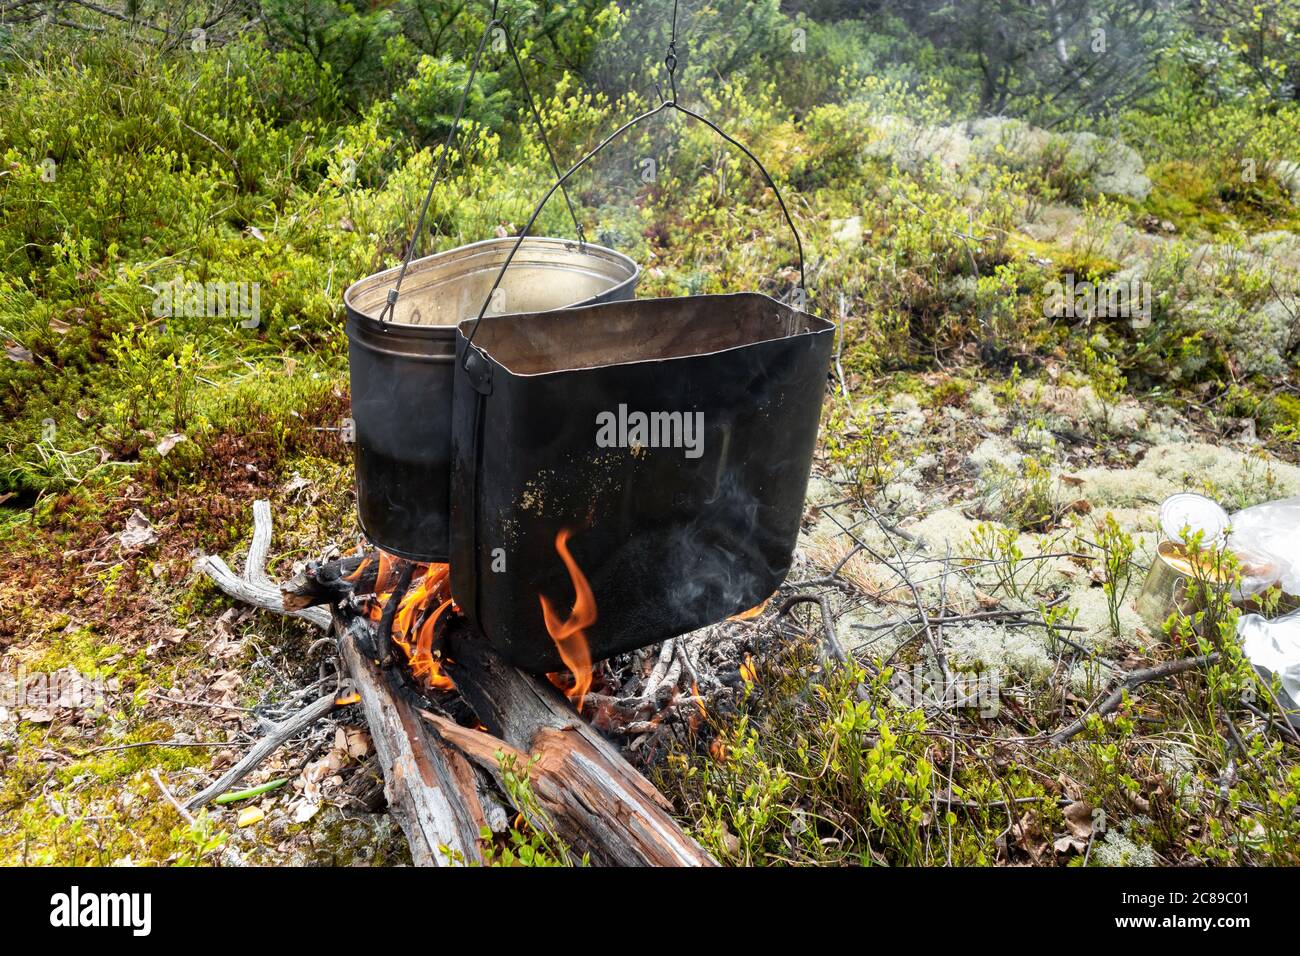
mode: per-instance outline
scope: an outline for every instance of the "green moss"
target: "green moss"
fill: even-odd
[[[1266,169],[1256,169],[1254,182],[1245,181],[1242,170],[1226,166],[1216,156],[1208,164],[1177,160],[1155,164],[1148,171],[1154,186],[1143,207],[1154,218],[1172,223],[1180,233],[1195,238],[1205,238],[1221,234],[1236,235],[1291,228],[1300,223],[1300,215],[1280,185],[1269,176]]]
[[[1268,424],[1280,424],[1300,426],[1300,398],[1282,393],[1270,397],[1265,402],[1269,417]]]
[[[957,378],[946,378],[937,384],[931,391],[928,397],[930,405],[936,408],[947,406],[963,406],[973,389],[973,383],[968,380]]]
[[[107,640],[90,628],[82,627],[71,631],[65,630],[51,636],[45,650],[31,662],[30,667],[35,670],[54,671],[69,667],[88,677],[113,677],[128,659],[122,657],[122,648],[111,640]]]
[[[1099,254],[1091,253],[1052,243],[1039,241],[1019,233],[1013,233],[1007,237],[1006,248],[1013,261],[1037,264],[1046,259],[1059,274],[1074,274],[1078,280],[1098,281],[1118,271],[1121,267],[1120,263]]]

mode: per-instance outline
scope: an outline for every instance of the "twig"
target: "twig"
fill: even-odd
[[[249,583],[268,588],[279,589],[266,572],[266,564],[268,559],[272,537],[272,520],[269,500],[255,500],[253,505],[254,525],[253,535],[245,561],[244,576]]]
[[[240,601],[262,609],[281,614],[288,614],[308,621],[323,630],[329,631],[331,624],[329,610],[319,607],[313,607],[295,611],[286,611],[278,589],[252,583],[246,578],[236,575],[221,558],[215,555],[205,555],[196,560],[195,569],[208,577],[224,592]]]
[[[158,770],[154,768],[150,772],[152,778],[155,784],[169,803],[172,805],[191,827],[196,825],[197,821],[187,808],[181,805],[170,791],[161,780]]]
[[[922,627],[943,679],[945,689],[952,686],[953,680],[940,634],[936,634],[932,626],[919,590],[909,574],[906,562],[893,538],[885,534],[901,567],[896,568],[881,556],[877,558],[902,578],[912,594]],[[867,512],[884,531],[888,530],[880,517],[873,512]],[[946,581],[948,570],[946,562],[940,582]]]
[[[213,799],[228,790],[264,761],[284,743],[312,725],[335,708],[335,692],[332,691],[285,721],[275,725],[273,730],[263,738],[237,763],[218,780],[190,799],[186,805],[191,810],[200,808]]]
[[[219,741],[176,741],[155,739],[155,740],[133,742],[122,744],[101,746],[87,750],[76,755],[77,759],[96,753],[114,752],[147,747],[180,748],[203,748],[207,747],[220,748],[247,746],[245,742]]]
[[[823,649],[823,655],[841,664],[846,663],[848,658],[835,630],[833,616],[829,599],[826,594],[799,593],[786,598],[777,610],[777,617],[783,616],[796,605],[803,603],[813,603],[819,606],[822,620],[824,639],[820,644]]]
[[[1218,661],[1220,656],[1217,651],[1209,654],[1190,658],[1175,659],[1153,667],[1130,672],[1094,711],[1099,715],[1105,715],[1117,710],[1123,700],[1124,693],[1150,681],[1208,666]],[[1085,729],[1087,718],[1094,710],[1090,705],[1075,721],[1047,737],[1055,746],[1066,743]]]
[[[154,690],[150,692],[150,696],[159,701],[174,704],[249,713],[255,713],[255,709],[241,706],[175,697],[169,697]]]
[[[676,645],[675,639],[668,639],[661,646],[658,659],[641,693],[641,698],[645,700],[651,700],[665,681],[671,663],[673,659]]]

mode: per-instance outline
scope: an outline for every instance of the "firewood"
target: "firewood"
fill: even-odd
[[[489,820],[479,796],[477,775],[459,751],[446,745],[420,716],[418,707],[391,669],[382,669],[360,652],[356,632],[370,625],[361,617],[345,621],[338,617],[340,655],[359,695],[386,782],[385,793],[390,809],[408,839],[415,865],[452,865],[481,862],[480,833]]]
[[[715,861],[671,819],[669,802],[598,733],[576,714],[551,685],[504,663],[464,620],[447,626],[448,667],[463,698],[490,732],[466,728],[447,718],[429,713],[401,678],[397,665],[382,668],[377,660],[374,627],[341,603],[346,598],[377,586],[364,567],[367,555],[318,565],[276,589],[263,572],[271,534],[269,505],[256,503],[254,544],[243,576],[236,576],[218,556],[204,556],[195,565],[229,594],[263,609],[300,616],[335,634],[340,660],[361,700],[384,777],[389,808],[402,827],[417,865],[450,865],[482,862],[481,829],[501,832],[506,822],[501,806],[483,789],[486,776],[502,780],[497,752],[516,754],[523,769],[534,754],[539,758],[530,771],[536,797],[566,844],[595,863],[618,865],[716,865]]]
[[[629,765],[611,766],[597,747],[574,727],[562,728],[542,727],[533,738],[534,753],[524,752],[489,734],[461,726],[426,711],[423,716],[449,742],[461,749],[469,758],[499,778],[503,776],[501,756],[513,757],[516,772],[527,774],[535,798],[546,815],[546,821],[529,820],[535,826],[549,826],[574,852],[584,852],[592,864],[614,866],[697,866],[716,865],[710,856],[681,830],[655,802],[647,807],[642,778]]]
[[[434,721],[444,729],[443,736],[490,772],[500,773],[495,754],[503,744],[507,752],[523,755],[519,768],[536,755],[534,788],[563,838],[595,863],[614,865],[714,866],[717,862],[673,821],[668,800],[624,759],[617,749],[579,717],[553,686],[504,662],[463,620],[448,628],[449,669],[457,687],[492,734],[444,727],[447,721]]]
[[[299,610],[322,604],[334,604],[349,597],[373,593],[379,576],[380,560],[378,552],[372,551],[364,554],[351,556],[325,562],[310,562],[297,574],[279,586],[285,610]]]
[[[265,577],[264,563],[271,536],[270,506],[260,501],[254,505],[255,533],[243,576],[236,576],[218,556],[203,556],[196,561],[196,569],[210,577],[225,593],[261,609],[303,617],[320,628],[336,632],[341,660],[360,698],[384,773],[390,810],[404,830],[416,865],[461,865],[482,861],[479,828],[487,819],[477,773],[458,751],[443,742],[418,715],[406,692],[391,672],[383,672],[356,647],[357,631],[370,627],[362,618],[349,622],[333,619],[325,608],[287,609],[279,590]]]

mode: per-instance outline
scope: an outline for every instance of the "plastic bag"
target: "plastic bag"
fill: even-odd
[[[1279,675],[1283,694],[1280,702],[1287,711],[1287,718],[1293,725],[1300,726],[1300,611],[1295,611],[1270,621],[1258,614],[1243,615],[1238,619],[1237,632],[1243,643],[1243,652],[1265,679],[1271,681],[1274,674]]]
[[[1231,516],[1231,529],[1226,545],[1240,560],[1242,578],[1240,598],[1251,597],[1275,584],[1288,594],[1300,595],[1300,496],[1269,502],[1241,510]]]

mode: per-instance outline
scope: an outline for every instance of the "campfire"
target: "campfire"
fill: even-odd
[[[749,649],[761,606],[705,631],[594,663],[587,634],[600,614],[593,588],[571,547],[583,532],[566,528],[554,538],[554,562],[564,571],[573,597],[537,594],[536,610],[567,669],[539,680],[505,662],[462,613],[450,591],[451,569],[446,563],[412,561],[376,550],[309,564],[276,591],[260,570],[270,539],[270,508],[260,501],[253,511],[258,525],[248,571],[239,579],[215,556],[200,564],[226,591],[254,604],[305,617],[332,633],[349,682],[317,709],[361,704],[384,772],[388,807],[406,832],[415,862],[438,865],[482,859],[484,832],[500,833],[512,825],[543,826],[561,835],[572,852],[609,865],[708,865],[714,861],[674,823],[664,798],[628,761],[647,763],[676,743],[722,753],[707,737],[710,709],[726,709],[754,678]],[[527,771],[536,802],[511,808],[503,761]],[[196,808],[234,784],[244,770],[237,769],[194,799]]]
[[[367,618],[386,631],[387,636],[403,653],[412,677],[425,689],[454,690],[454,682],[445,673],[442,666],[439,624],[450,620],[449,613],[455,615],[455,604],[450,595],[449,565],[436,563],[414,565],[411,574],[411,585],[402,596],[395,598],[397,576],[393,570],[401,562],[381,550],[376,558],[367,557],[346,580],[356,582],[369,561],[378,562],[376,586],[377,592],[366,597],[364,613]],[[386,613],[390,606],[397,607],[393,614]]]
[[[381,647],[389,640],[401,651],[413,680],[424,690],[453,691],[456,685],[444,668],[443,652],[445,631],[460,612],[450,592],[450,565],[443,563],[416,563],[411,566],[409,580],[402,594],[399,569],[403,560],[381,550],[365,556],[351,573],[341,576],[341,580],[354,586],[362,582],[374,564],[374,592],[363,596],[361,613],[379,629],[378,642]],[[597,606],[590,585],[566,545],[572,531],[565,529],[556,536],[555,548],[570,576],[575,594],[572,610],[563,618],[544,594],[539,596],[541,613],[547,630],[568,670],[548,674],[548,679],[572,701],[580,713],[592,682],[592,661],[584,629],[596,622]]]
[[[331,709],[358,702],[365,715],[384,776],[388,809],[404,830],[417,865],[458,865],[485,861],[491,840],[506,839],[511,826],[542,828],[559,839],[570,859],[606,865],[714,865],[712,858],[675,823],[666,800],[626,759],[636,743],[673,728],[683,734],[703,721],[705,692],[723,700],[732,691],[710,671],[701,675],[681,642],[610,664],[593,667],[585,631],[596,619],[597,607],[589,581],[570,550],[573,531],[555,537],[555,561],[566,570],[574,595],[567,608],[540,595],[536,607],[569,669],[545,680],[509,665],[460,612],[449,591],[449,565],[417,562],[374,551],[309,564],[277,589],[263,571],[271,537],[269,505],[256,502],[254,542],[244,576],[236,576],[218,556],[203,557],[198,566],[224,590],[255,606],[303,617],[331,634],[339,653],[341,686],[267,737],[267,752]],[[257,765],[249,758],[188,802],[195,810],[229,789]],[[510,774],[526,773],[532,796],[520,801]],[[687,695],[678,690],[683,681],[695,689]]]
[[[709,714],[696,663],[692,663],[684,642],[668,641],[652,655],[625,655],[630,659],[603,666],[599,689],[593,693],[596,671],[585,631],[597,621],[598,607],[590,583],[567,545],[575,532],[565,528],[555,538],[555,552],[569,575],[574,597],[566,615],[547,596],[538,594],[539,614],[567,669],[546,674],[548,681],[565,695],[577,711],[604,733],[626,737],[640,750],[639,738],[669,723],[695,733],[706,723]],[[343,559],[338,566],[356,563],[354,570],[338,577],[350,586],[375,589],[358,597],[358,610],[375,631],[375,648],[384,648],[391,640],[411,681],[435,703],[439,693],[456,692],[456,683],[449,672],[456,664],[447,654],[447,633],[466,625],[450,592],[450,566],[444,563],[410,564],[409,581],[402,582],[403,559],[378,551],[352,559]],[[747,652],[736,661],[735,674],[741,684],[755,681],[754,662]],[[765,601],[728,619],[734,623],[756,620],[769,603]],[[711,674],[706,680],[714,694],[726,685]],[[331,576],[329,566],[316,570],[317,580]]]

